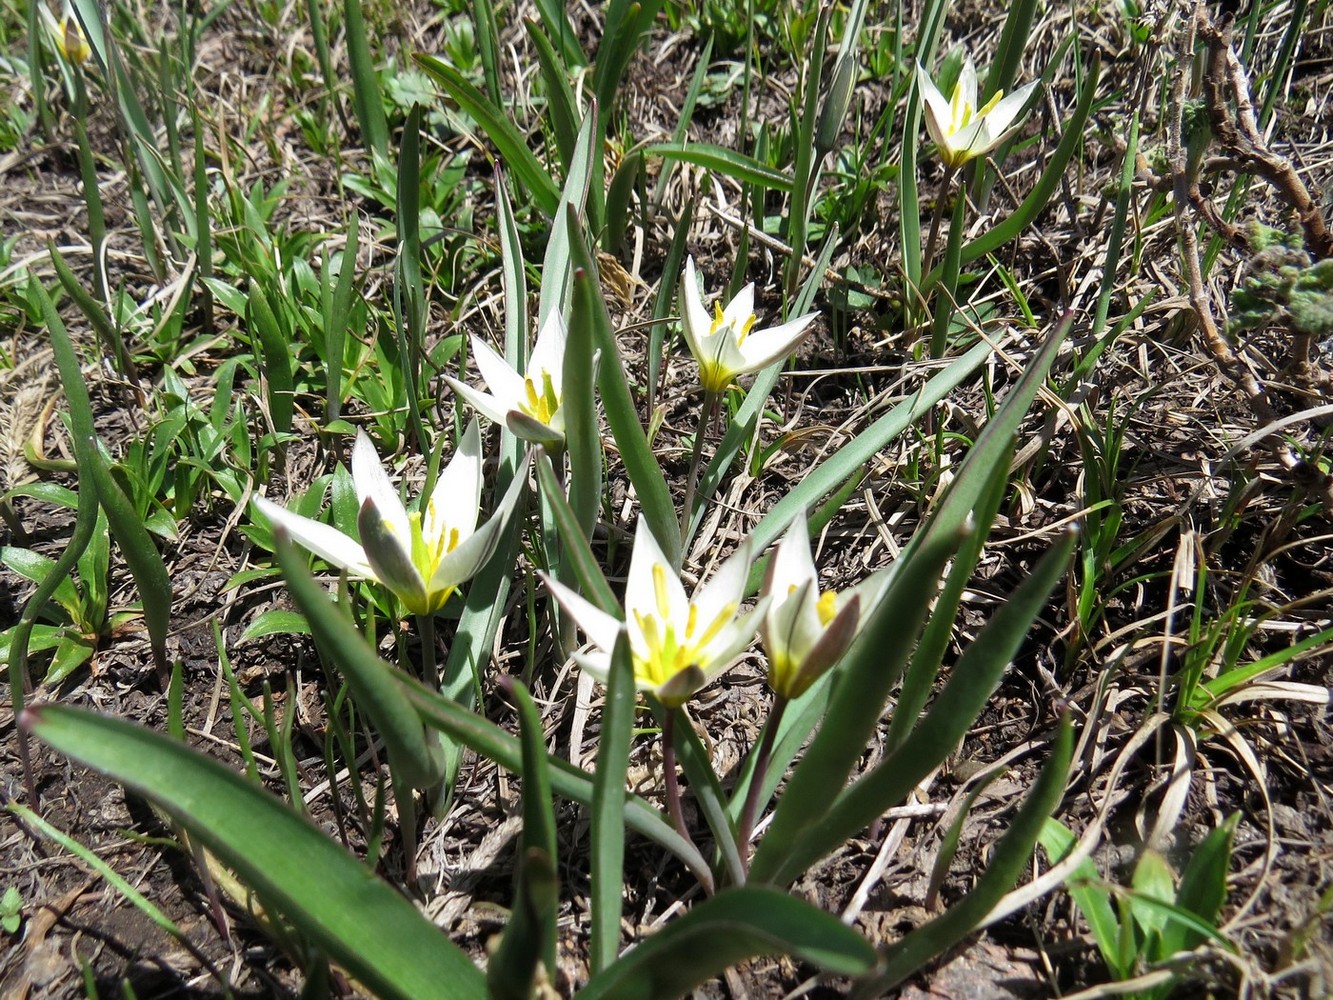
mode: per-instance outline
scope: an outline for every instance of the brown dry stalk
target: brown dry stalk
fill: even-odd
[[[1208,112],[1214,133],[1230,155],[1273,185],[1296,214],[1304,231],[1307,248],[1317,260],[1333,257],[1333,236],[1327,228],[1322,212],[1290,161],[1267,148],[1260,132],[1251,99],[1248,78],[1233,47],[1234,15],[1228,14],[1215,24],[1200,3],[1196,8],[1199,37],[1204,40],[1207,50],[1204,84]],[[1228,104],[1228,99],[1236,105],[1234,116]]]
[[[1205,85],[1214,132],[1238,161],[1250,166],[1276,186],[1301,215],[1308,240],[1328,241],[1329,235],[1304,186],[1290,165],[1267,149],[1258,139],[1247,81],[1231,46],[1230,21],[1217,28],[1209,15],[1205,3],[1199,0],[1181,32],[1180,60],[1173,83],[1167,126],[1167,155],[1171,170],[1177,224],[1190,303],[1198,320],[1204,343],[1222,373],[1238,387],[1261,426],[1278,421],[1266,389],[1250,368],[1233,350],[1219,327],[1202,272],[1196,227],[1189,215],[1190,206],[1211,222],[1217,214],[1201,210],[1196,176],[1192,178],[1183,136],[1187,83],[1191,73],[1196,38],[1204,38],[1208,48]],[[1278,437],[1269,437],[1266,445],[1275,460],[1299,486],[1319,493],[1327,509],[1333,510],[1333,486],[1327,477],[1313,476],[1310,466]],[[1227,92],[1222,89],[1219,76],[1227,81],[1230,94],[1239,109],[1239,127],[1226,105]],[[1318,219],[1308,223],[1300,195]]]

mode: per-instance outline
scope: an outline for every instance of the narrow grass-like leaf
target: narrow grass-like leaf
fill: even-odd
[[[360,708],[373,722],[385,743],[392,771],[415,788],[428,788],[439,782],[443,774],[443,761],[438,744],[427,738],[416,712],[393,681],[394,668],[379,658],[343,612],[332,603],[307,570],[304,560],[276,531],[278,538],[277,557],[293,599],[306,618],[317,643],[327,657],[340,669]]]
[[[549,455],[541,451],[536,460],[538,479],[544,498],[550,506],[565,555],[584,595],[602,610],[619,617],[623,612],[590,548],[587,536],[567,500],[556,476]]]
[[[354,105],[363,143],[368,150],[388,159],[389,133],[377,76],[367,36],[361,0],[344,0],[343,7],[345,39],[352,78]]]
[[[122,552],[141,597],[144,621],[148,631],[151,651],[158,674],[164,686],[170,676],[166,646],[173,596],[169,577],[163,560],[140,514],[112,476],[94,440],[90,440],[80,462],[80,475],[95,484],[99,502],[106,514],[110,529]]]
[[[87,290],[84,284],[69,267],[64,257],[54,245],[48,245],[50,260],[62,285],[88,321],[104,349],[111,353],[119,370],[137,387],[138,377],[132,358],[124,341],[104,307]],[[94,271],[101,270],[96,265]]]
[[[838,975],[861,976],[875,967],[875,950],[855,931],[805,901],[769,888],[749,886],[722,890],[641,943],[610,968],[592,978],[579,995],[582,1000],[673,1000],[743,960],[762,955],[789,955]]]
[[[599,293],[587,279],[574,284],[565,356],[563,360],[563,378],[561,408],[565,418],[565,435],[570,467],[568,499],[583,538],[591,538],[601,506],[603,458],[597,415],[595,386],[594,339],[598,313],[604,306],[598,301]]]
[[[813,508],[822,497],[838,487],[982,366],[991,353],[990,345],[981,342],[930,379],[915,395],[899,404],[878,419],[868,428],[823,462],[767,512],[750,534],[756,549],[760,550],[774,540],[800,510]]]
[[[407,386],[408,417],[421,453],[430,455],[430,447],[420,409],[423,371],[427,292],[421,269],[420,198],[421,175],[420,144],[421,106],[415,103],[407,117],[400,140],[397,177],[396,217],[398,241],[395,265],[394,305],[398,320],[397,328],[400,354],[403,360]]]
[[[446,734],[515,774],[521,767],[521,752],[517,739],[499,727],[449,699],[428,690],[414,679],[400,673],[395,679],[425,724]],[[707,871],[707,865],[697,849],[678,834],[663,815],[638,796],[625,792],[625,825],[676,856],[692,870]],[[582,769],[560,759],[552,759],[551,764],[551,783],[555,794],[584,805],[592,806],[594,778]]]
[[[982,467],[990,466],[990,482],[972,513],[975,529],[962,544],[905,673],[885,743],[886,753],[898,749],[911,732],[928,700],[952,637],[962,596],[971,580],[997,512],[1009,486],[1009,462],[1014,447],[1011,441],[993,463],[985,462]]]
[[[861,983],[852,994],[853,1000],[866,1000],[882,996],[933,958],[959,942],[968,935],[1022,875],[1046,820],[1062,797],[1073,749],[1073,728],[1067,716],[1060,724],[1048,762],[995,848],[989,865],[965,897],[942,915],[917,928],[886,950],[883,969],[871,980]]]
[[[582,219],[598,149],[594,142],[597,108],[590,106],[577,135],[575,146],[544,256],[537,322],[539,330],[553,313],[565,311],[571,297],[571,230],[560,222],[568,213]]]
[[[813,41],[804,63],[804,92],[799,107],[793,106],[791,113],[795,153],[789,211],[786,221],[786,238],[792,251],[785,266],[785,288],[788,299],[794,296],[805,256],[809,219],[818,169],[815,142],[816,128],[819,117],[819,91],[825,56],[827,34],[832,5],[821,5],[817,16]]]
[[[546,33],[561,53],[567,75],[573,76],[575,72],[588,64],[588,58],[580,46],[577,33],[568,18],[565,4],[559,0],[534,0],[537,9]]]
[[[268,299],[264,287],[253,277],[249,281],[247,304],[247,325],[253,338],[257,356],[262,357],[268,386],[267,404],[275,432],[280,435],[290,433],[294,410],[294,386],[288,342]]]
[[[354,211],[350,217],[336,285],[334,285],[331,273],[331,255],[326,255],[321,275],[321,300],[326,368],[326,401],[325,420],[326,424],[339,418],[341,411],[343,366],[359,247],[359,213]]]
[[[500,945],[488,963],[487,981],[492,998],[525,1000],[532,995],[532,985],[539,964],[543,964],[549,976],[556,970],[556,928],[558,896],[554,864],[556,853],[556,831],[544,730],[540,716],[525,686],[514,678],[504,678],[518,708],[523,769],[522,802],[523,825],[520,837],[514,904]]]
[[[790,176],[764,165],[754,158],[728,148],[705,143],[691,143],[684,145],[669,143],[652,143],[638,147],[634,152],[644,157],[655,156],[665,159],[689,163],[706,168],[711,172],[730,177],[740,183],[756,184],[777,191],[792,192],[794,182]]]
[[[930,357],[935,360],[943,357],[947,347],[949,329],[959,306],[956,300],[961,264],[960,254],[965,222],[967,199],[961,184],[955,193],[955,204],[951,219],[940,281],[933,294],[933,312],[930,342]],[[948,192],[941,192],[939,196],[944,197]]]
[[[114,718],[54,704],[27,711],[23,724],[51,747],[97,770],[157,805],[231,868],[269,904],[280,911],[335,960],[379,996],[407,1000],[470,1000],[485,997],[483,978],[469,959],[392,887],[374,876],[306,819],[216,761],[172,739]]]
[[[633,670],[626,633],[622,628],[612,652],[606,695],[603,704],[601,729],[594,780],[591,814],[591,918],[590,968],[594,975],[609,967],[618,954],[625,879],[624,873],[625,821],[623,802],[636,702]]]
[[[1132,196],[1139,145],[1139,115],[1137,109],[1132,114],[1121,169],[1112,224],[1107,241],[1102,280],[1089,338],[1095,343],[1099,341],[1106,325],[1111,300],[1117,281],[1117,272],[1126,229],[1127,216]],[[1092,350],[1099,356],[1101,352],[1095,346]]]
[[[494,6],[491,0],[473,0],[472,6],[473,10],[474,35],[486,85],[486,93],[492,103],[498,106],[502,103],[502,93],[500,83],[500,43]]]
[[[525,139],[504,113],[497,108],[455,69],[437,57],[418,53],[414,57],[423,70],[444,88],[457,103],[476,121],[498,149],[502,160],[537,203],[540,209],[549,216],[554,217],[561,196],[556,184],[529,148]]]
[[[580,122],[575,99],[569,81],[568,73],[539,22],[528,18],[525,22],[525,27],[534,47],[545,88],[546,110],[556,142],[557,152],[567,176],[570,170]]]
[[[1095,943],[1114,978],[1123,980],[1131,974],[1132,964],[1122,962],[1119,948],[1120,928],[1110,896],[1092,860],[1084,858],[1063,885],[1088,923]],[[1058,864],[1072,851],[1078,840],[1073,833],[1058,820],[1052,817],[1047,819],[1039,838],[1052,864]]]
[[[647,412],[651,422],[656,406],[656,396],[660,382],[662,365],[664,358],[668,325],[664,320],[673,313],[673,302],[677,276],[682,273],[693,210],[693,200],[688,200],[684,205],[676,222],[672,239],[663,267],[663,274],[653,312],[654,322],[650,329],[647,356],[648,382]]]
[[[786,885],[819,859],[873,822],[886,809],[904,800],[924,777],[954,751],[983,708],[1053,588],[1066,573],[1076,537],[1071,531],[1040,560],[1029,578],[1019,585],[955,665],[949,680],[924,719],[899,750],[885,756],[874,769],[854,782],[830,807],[815,816],[777,868],[771,881]],[[836,700],[818,740],[838,740],[842,731],[835,727],[835,712],[840,706]]]
[[[689,789],[715,839],[715,845],[730,882],[741,885],[745,880],[746,873],[738,842],[736,828],[727,807],[728,803],[710,754],[691,721],[691,723],[673,726],[676,757],[689,783]],[[660,720],[665,718],[664,710],[654,707]],[[688,715],[681,709],[681,721],[688,721]]]
[[[566,215],[576,288],[582,282],[587,283],[592,301],[591,316],[594,342],[601,351],[598,373],[598,387],[608,423],[629,477],[636,491],[649,527],[674,567],[680,564],[679,530],[673,500],[661,468],[647,441],[634,404],[605,301],[597,284],[597,269],[583,237],[577,217],[570,211]]]

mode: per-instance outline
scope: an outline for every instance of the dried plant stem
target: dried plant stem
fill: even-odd
[[[1197,200],[1191,193],[1192,184],[1184,138],[1184,112],[1187,81],[1191,72],[1191,59],[1183,58],[1173,82],[1167,125],[1168,161],[1171,167],[1178,232],[1190,303],[1199,324],[1204,343],[1220,370],[1243,394],[1252,412],[1261,424],[1273,423],[1278,419],[1267,392],[1248,365],[1236,355],[1219,327],[1202,271],[1196,227],[1187,214]],[[1198,35],[1209,41],[1210,77],[1217,67],[1230,65],[1225,54],[1236,60],[1230,49],[1229,25],[1220,30],[1212,23],[1204,3],[1196,2],[1192,16],[1184,25],[1180,48],[1181,53],[1192,53]],[[1311,485],[1306,463],[1278,438],[1271,437],[1267,439],[1271,455],[1285,471],[1303,485]],[[1329,484],[1326,480],[1321,487],[1325,507],[1333,507]],[[1248,107],[1247,87],[1237,92],[1239,105]],[[1209,80],[1210,107],[1216,94],[1217,80]],[[1268,151],[1257,148],[1250,150],[1256,158]],[[1215,44],[1221,46],[1223,55],[1218,57]],[[1321,217],[1318,228],[1326,239]],[[1248,118],[1254,121],[1251,109]]]

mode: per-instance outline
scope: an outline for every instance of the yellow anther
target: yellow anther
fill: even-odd
[[[652,567],[653,581],[657,612],[664,621],[670,621],[671,615],[671,609],[667,587],[666,569],[661,565],[656,563]]]
[[[821,593],[816,605],[821,624],[827,627],[836,615],[837,611],[836,605],[837,597],[836,591],[831,590]]]

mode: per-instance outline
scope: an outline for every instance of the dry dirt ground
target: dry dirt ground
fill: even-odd
[[[1269,695],[1218,709],[1228,726],[1151,728],[1162,684],[1186,659],[1185,624],[1195,601],[1218,617],[1243,594],[1275,612],[1240,652],[1251,663],[1330,625],[1331,576],[1323,425],[1300,417],[1263,441],[1240,443],[1264,424],[1326,402],[1327,366],[1317,347],[1301,380],[1287,378],[1288,334],[1273,331],[1247,339],[1228,363],[1202,336],[1180,250],[1180,221],[1150,194],[1168,187],[1166,102],[1151,84],[1172,79],[1181,23],[1161,20],[1147,46],[1129,49],[1109,13],[1085,7],[1046,14],[1035,29],[1024,66],[1044,66],[1077,18],[1079,46],[1099,52],[1109,70],[1082,156],[1038,224],[1002,253],[1038,319],[1026,328],[1006,301],[990,328],[999,349],[987,375],[937,410],[937,430],[971,434],[1063,308],[1079,316],[1051,388],[1070,377],[1097,293],[1111,206],[1104,196],[1121,164],[1127,94],[1149,93],[1131,229],[1137,259],[1112,300],[1113,321],[1149,295],[1152,302],[1103,355],[1071,405],[1048,393],[1023,429],[1009,497],[955,629],[964,645],[1047,545],[1055,525],[1082,515],[1107,424],[1122,430],[1110,486],[1123,519],[1117,545],[1133,544],[1098,581],[1103,613],[1087,635],[1074,627],[1075,581],[1056,595],[966,743],[913,803],[807,874],[798,891],[886,942],[926,920],[927,882],[948,822],[982,770],[1004,757],[1012,766],[978,796],[939,896],[945,904],[966,893],[1013,805],[1031,783],[1060,710],[1073,711],[1082,739],[1059,817],[1073,829],[1103,828],[1095,860],[1105,876],[1123,885],[1153,822],[1170,817],[1164,848],[1178,863],[1224,816],[1240,811],[1222,927],[1235,952],[1214,948],[1195,956],[1189,995],[1321,996],[1333,978],[1333,938],[1321,899],[1333,882],[1332,741],[1324,703]],[[191,947],[169,937],[87,864],[10,813],[0,815],[0,888],[19,888],[23,928],[0,936],[0,987],[6,1000],[69,996],[206,997],[259,997],[299,995],[302,980],[291,960],[234,907],[221,934],[191,860],[153,813],[98,776],[43,750],[37,759],[43,819],[79,841],[179,925]],[[233,575],[266,562],[236,528],[245,515],[214,499],[180,522],[180,542],[164,549],[175,589],[171,654],[184,665],[187,728],[192,745],[241,766],[213,633],[215,623],[244,691],[297,714],[292,741],[314,817],[360,850],[348,777],[331,793],[324,760],[322,670],[310,641],[289,635],[239,643],[246,625],[287,598],[274,580],[225,589]],[[763,440],[777,446],[756,478],[738,470],[697,558],[728,546],[812,464],[920,384],[932,368],[914,356],[892,299],[867,293],[838,308],[831,287],[820,326],[775,394]],[[290,122],[294,92],[282,44],[301,44],[299,7],[281,14],[285,37],[239,2],[215,22],[200,47],[198,81],[219,125],[256,122],[246,177],[290,181],[278,217],[302,232],[338,227],[349,199]],[[425,831],[418,864],[430,914],[453,939],[480,957],[510,898],[518,783],[483,760],[465,762],[453,811]],[[1063,996],[1105,981],[1108,974],[1067,894],[1058,890],[1030,903],[918,975],[903,991],[909,997]],[[890,560],[920,521],[941,470],[930,469],[926,436],[913,435],[881,454],[823,537],[820,561],[830,585],[850,583]],[[68,474],[34,469],[23,456],[26,441],[51,458],[68,454],[55,372],[40,329],[8,307],[0,377],[2,488],[41,478],[74,485]],[[37,143],[0,157],[0,211],[18,259],[49,281],[42,244],[86,245],[86,223],[72,148]],[[1317,193],[1333,180],[1327,154],[1330,30],[1320,13],[1304,36],[1270,141]],[[135,623],[104,640],[92,663],[47,696],[163,728],[167,709],[142,634]],[[667,136],[701,45],[661,26],[634,65],[622,112],[636,139]],[[748,662],[700,698],[695,715],[724,773],[757,738],[766,694],[760,665]],[[726,192],[692,169],[676,174],[663,207],[667,218],[697,200],[690,246],[713,285],[726,279],[739,240]],[[577,809],[562,809],[562,993],[587,976],[586,834]],[[634,936],[659,925],[692,890],[689,876],[644,843],[628,845],[625,913]],[[894,188],[884,186],[834,263],[892,274],[899,251]],[[661,439],[671,476],[683,479],[692,423],[691,368],[677,352],[666,371]],[[573,753],[578,674],[549,661],[534,673],[535,692],[557,751]],[[620,322],[630,324],[650,311],[671,231],[654,223],[621,265],[631,277]],[[102,439],[116,450],[151,423],[126,387],[88,363]],[[73,517],[49,505],[20,498],[0,540],[55,555],[63,548]],[[746,965],[700,995],[767,998],[801,986],[811,972],[782,959]],[[496,274],[486,273],[458,299],[433,302],[441,330],[495,330]],[[955,7],[946,32],[982,53],[995,42],[1005,11],[971,2]],[[403,49],[437,50],[444,36],[440,12],[419,4],[392,19]],[[697,113],[692,136],[724,144],[736,141],[738,90]],[[1318,648],[1267,680],[1328,692],[1333,656]],[[23,800],[12,708],[0,699],[0,756],[6,801]],[[1247,260],[1239,237],[1226,245],[1204,292],[1221,311]],[[493,672],[524,668],[525,599],[520,586]],[[795,72],[781,65],[757,92],[755,117],[782,121]],[[273,491],[331,469],[338,455],[297,445]],[[1006,213],[1030,182],[1038,151],[1018,153],[991,210]],[[781,252],[752,241],[749,275],[773,303]],[[123,176],[103,176],[113,248],[129,228]],[[476,235],[491,238],[486,158],[477,154],[471,174]],[[32,587],[0,568],[0,628],[15,622]],[[630,775],[644,795],[657,796],[657,744],[637,742]],[[1256,181],[1244,218],[1278,223],[1285,213],[1272,187]],[[112,254],[113,275],[138,295],[151,291],[133,256]],[[1271,57],[1293,12],[1281,5],[1262,31],[1259,55]],[[868,79],[856,99],[871,122],[893,95]],[[197,357],[190,388],[207,404],[216,351]],[[137,600],[125,568],[112,553],[112,607]],[[393,881],[404,876],[392,822],[380,869]],[[509,726],[514,717],[488,680],[483,712]],[[1165,781],[1183,753],[1189,793],[1176,802]],[[1069,110],[1068,62],[1052,84],[1050,108]],[[110,122],[94,114],[89,131],[114,164]],[[263,731],[250,727],[258,761],[279,788]],[[1243,375],[1269,387],[1270,413],[1257,410]],[[627,363],[642,372],[644,339],[626,336]],[[526,45],[511,16],[504,36],[523,66]],[[65,317],[92,357],[92,335],[72,308]],[[355,778],[373,795],[374,769],[362,761]],[[1183,223],[1209,240],[1208,224],[1188,212]],[[929,205],[938,176],[927,166],[922,200]],[[1202,559],[1209,572],[1198,590],[1192,568]],[[626,528],[623,491],[611,506]],[[1029,130],[1055,127],[1039,112]]]

